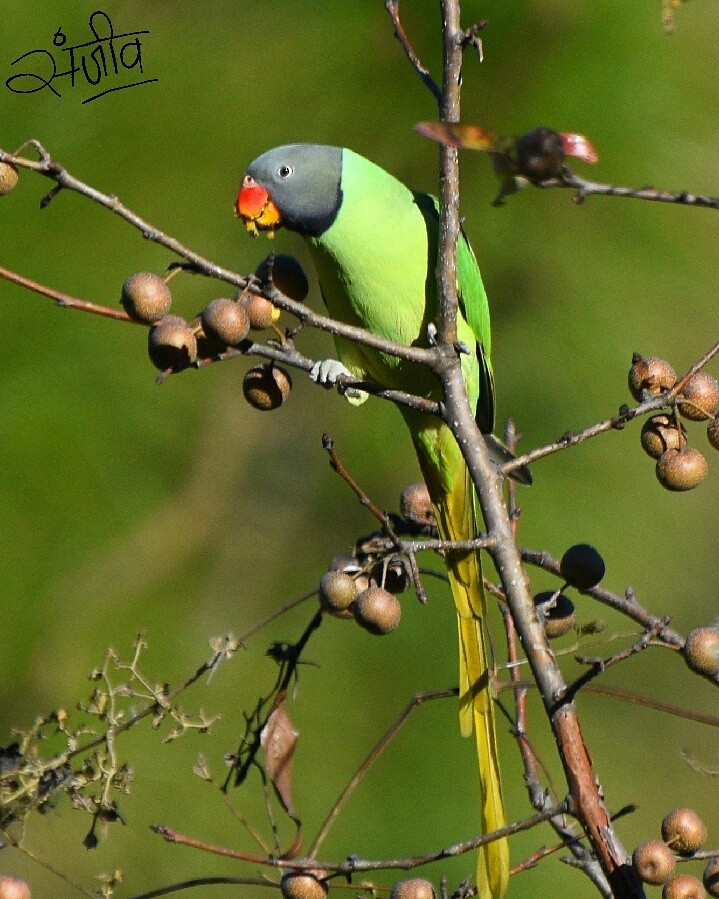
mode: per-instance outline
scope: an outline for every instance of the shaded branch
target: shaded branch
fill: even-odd
[[[47,286],[0,266],[0,277],[54,300],[57,305],[66,308],[70,308],[123,321],[135,323],[124,310],[120,310],[78,299]]]
[[[684,639],[680,634],[669,627],[665,618],[658,617],[642,606],[631,589],[627,590],[624,596],[615,593],[601,586],[596,586],[582,592],[615,609],[633,620],[647,630],[651,630],[656,638],[674,649],[683,649]],[[563,579],[561,574],[559,561],[548,553],[522,548],[520,552],[523,560],[552,573]]]
[[[211,885],[243,885],[265,887],[277,889],[278,885],[266,879],[257,877],[253,878],[247,877],[214,876],[194,878],[134,895],[131,899],[152,899],[188,889]]]
[[[276,868],[298,870],[320,870],[346,876],[367,871],[400,869],[407,870],[471,852],[483,845],[531,829],[557,815],[571,812],[570,804],[565,799],[547,810],[508,825],[492,833],[479,836],[425,854],[401,858],[374,860],[353,856],[342,862],[336,862],[313,859],[292,859],[262,856],[208,843],[183,834],[165,825],[152,825],[151,830],[170,842],[195,848],[209,853]]]
[[[439,105],[442,101],[442,91],[430,74],[429,70],[421,63],[412,46],[401,23],[399,8],[400,4],[399,0],[385,0],[385,7],[391,18],[394,28],[395,36],[402,46],[407,57],[425,85],[433,95]]]
[[[499,470],[502,476],[508,476],[514,471],[555,453],[611,430],[621,430],[628,423],[636,418],[674,405],[681,396],[683,390],[690,378],[700,370],[719,353],[719,342],[717,342],[679,378],[671,389],[655,397],[647,399],[634,407],[622,406],[618,414],[577,432],[568,431],[556,441],[530,451],[501,466]]]
[[[613,830],[600,785],[583,739],[575,705],[566,699],[567,686],[537,616],[512,529],[512,522],[504,501],[501,486],[470,407],[458,357],[446,352],[447,344],[456,342],[457,291],[455,263],[457,238],[459,234],[457,149],[441,144],[441,200],[438,286],[440,297],[440,345],[445,349],[444,368],[439,372],[444,390],[443,420],[451,430],[461,449],[476,489],[488,534],[497,541],[491,554],[501,580],[516,628],[540,691],[557,744],[576,814],[582,823],[611,888],[619,899],[644,896],[637,874],[629,865],[629,856]],[[442,121],[459,122],[462,40],[458,0],[443,0],[441,6],[443,15],[444,65]]]
[[[332,826],[361,781],[416,710],[427,701],[446,698],[458,695],[458,688],[448,688],[415,695],[398,717],[375,745],[354,774],[338,798],[321,826],[309,851],[310,857],[315,856],[321,847]]]
[[[596,182],[583,178],[570,170],[566,170],[562,177],[541,182],[536,182],[536,186],[544,189],[555,187],[575,189],[576,193],[574,198],[575,202],[580,203],[590,196],[608,196],[629,198],[682,205],[714,209],[719,211],[719,198],[693,194],[685,191],[677,192],[668,192],[649,187],[638,188],[624,187]]]

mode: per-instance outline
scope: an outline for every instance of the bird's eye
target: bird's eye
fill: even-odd
[[[284,179],[288,178],[293,172],[293,168],[288,165],[282,165],[278,170],[277,174],[278,174],[279,178]]]

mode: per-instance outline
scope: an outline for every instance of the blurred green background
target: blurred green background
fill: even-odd
[[[241,400],[242,360],[189,373],[156,387],[142,329],[69,311],[9,283],[0,282],[4,338],[0,345],[0,611],[0,743],[52,708],[73,708],[91,689],[86,677],[111,645],[126,658],[139,631],[150,644],[141,666],[150,680],[175,684],[208,657],[211,635],[244,632],[278,606],[314,586],[331,558],[374,524],[329,468],[319,438],[329,430],[345,463],[380,506],[396,508],[400,488],[419,474],[396,411],[376,401],[356,410],[297,375],[290,402],[274,415],[259,414]],[[0,146],[9,151],[34,136],[67,168],[203,254],[236,271],[250,272],[272,246],[249,238],[232,215],[232,203],[244,166],[263,149],[301,139],[351,146],[418,188],[436,190],[437,149],[410,130],[415,121],[435,117],[432,99],[404,58],[380,0],[349,3],[285,0],[139,2],[110,0],[103,6],[118,32],[149,28],[142,50],[146,76],[160,81],[81,105],[88,87],[57,82],[60,93],[12,94],[4,85],[12,60],[31,49],[47,48],[60,25],[72,45],[89,39],[87,20],[97,1],[3,0],[0,40]],[[530,448],[611,415],[629,399],[625,377],[633,350],[665,356],[682,371],[718,338],[716,212],[600,198],[576,207],[567,192],[527,191],[492,209],[496,186],[486,158],[468,153],[462,157],[462,212],[484,273],[492,307],[499,415],[514,417]],[[483,65],[469,53],[464,68],[463,118],[508,135],[539,125],[587,134],[600,154],[599,166],[575,168],[602,181],[712,194],[718,193],[719,3],[695,0],[679,10],[676,34],[662,32],[659,1],[466,3],[463,22],[489,17]],[[81,846],[90,819],[61,801],[51,814],[28,820],[27,847],[91,890],[100,871],[124,870],[123,897],[203,874],[256,874],[252,868],[163,843],[147,826],[159,820],[206,840],[254,851],[255,845],[215,791],[190,773],[199,751],[219,778],[242,730],[242,713],[272,684],[276,669],[264,652],[272,640],[296,640],[312,612],[305,604],[253,637],[230,663],[183,698],[183,706],[223,715],[214,732],[165,745],[145,724],[121,740],[120,753],[135,769],[134,792],[120,805],[128,826],[117,825],[92,853]],[[639,599],[685,632],[717,615],[717,459],[700,489],[680,496],[661,491],[634,425],[537,464],[534,488],[521,493],[521,542],[560,555],[571,542],[592,541],[604,555],[611,589],[636,588]],[[290,713],[301,734],[295,765],[295,802],[310,841],[342,786],[413,693],[456,683],[454,616],[447,590],[432,583],[426,609],[406,594],[402,628],[382,641],[348,623],[327,621],[309,646]],[[400,856],[435,849],[475,833],[476,793],[472,745],[459,736],[453,700],[421,709],[354,796],[323,849],[323,858]],[[719,844],[716,781],[690,770],[680,753],[716,768],[716,734],[707,728],[588,693],[579,698],[583,729],[611,810],[636,802],[639,810],[617,824],[627,848],[657,833],[664,811],[688,803],[705,815],[712,847]],[[24,172],[17,190],[0,201],[0,264],[83,299],[116,305],[124,278],[138,270],[162,271],[172,258],[108,212],[69,192],[38,211],[50,183]],[[707,711],[716,709],[716,692],[689,675],[679,657],[654,649],[609,672],[602,681]],[[554,857],[512,882],[515,896],[596,895],[590,885]],[[439,78],[440,39],[437,3],[404,0],[403,22],[420,56]],[[28,877],[37,896],[77,897],[76,890],[10,848],[0,855],[0,871]],[[510,818],[529,814],[517,753],[505,726],[501,746]],[[224,288],[187,276],[174,281],[176,311],[191,316]],[[561,791],[563,781],[537,698],[532,699],[531,736]],[[270,839],[257,777],[230,799]],[[604,619],[608,635],[629,633],[627,622],[581,598],[579,620]],[[535,830],[512,843],[515,862],[555,839],[549,830]],[[426,870],[455,884],[475,869],[467,855]],[[327,337],[307,334],[300,347],[319,357],[333,353]],[[280,233],[273,246],[309,262],[297,237]],[[252,895],[258,889],[214,886],[200,895]],[[608,656],[618,644],[599,642],[583,651]],[[701,425],[689,429],[694,446],[707,447]],[[531,572],[536,590],[551,586],[550,578]]]

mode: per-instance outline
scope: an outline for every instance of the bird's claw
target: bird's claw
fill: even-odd
[[[345,386],[338,380],[342,377],[354,377],[347,367],[337,360],[327,359],[316,362],[312,367],[309,374],[312,381],[328,389],[334,387],[353,404],[359,404],[367,398],[366,392],[354,387]]]
[[[329,389],[338,385],[338,379],[342,376],[347,376],[351,377],[351,373],[339,360],[327,359],[316,362],[312,367],[310,371],[310,379],[314,382]]]

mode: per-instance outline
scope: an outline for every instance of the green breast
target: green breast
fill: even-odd
[[[420,208],[412,192],[386,171],[346,148],[343,152],[342,185],[343,201],[335,222],[322,236],[310,241],[310,248],[330,316],[346,323],[363,327],[394,342],[410,345],[427,346],[427,326],[437,319],[437,293],[435,275],[437,248],[437,218]],[[439,396],[438,381],[424,369],[370,349],[351,347],[339,339],[337,347],[340,358],[352,371],[362,368],[362,376],[394,388],[426,396]],[[475,401],[477,388],[476,358],[465,357],[465,378]],[[460,339],[474,348],[475,339],[468,325],[461,319]]]

